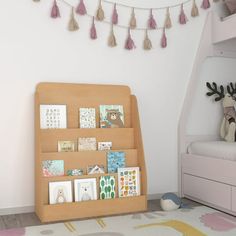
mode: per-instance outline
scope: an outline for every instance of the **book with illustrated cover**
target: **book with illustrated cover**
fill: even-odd
[[[97,148],[96,145],[97,147],[96,142],[96,138],[94,137],[90,137],[88,138],[79,138],[78,143],[78,151],[90,151],[88,150],[96,151]]]
[[[98,149],[99,151],[106,150],[110,150],[112,147],[112,142],[98,142]]]
[[[67,128],[67,116],[66,105],[40,105],[40,128],[43,129],[54,129]]]
[[[118,168],[118,187],[119,197],[123,197],[138,196],[140,195],[140,176],[139,167],[128,167],[126,168]]]
[[[81,108],[79,109],[80,117],[80,122],[79,127],[82,128],[96,128],[96,117],[95,108]]]
[[[46,160],[42,162],[43,177],[44,176],[48,177],[53,176],[63,176],[64,174],[64,160]]]
[[[75,150],[75,145],[74,141],[58,141],[58,152],[74,152]]]
[[[125,152],[108,152],[107,155],[107,167],[108,173],[117,173],[117,169],[120,168],[125,167]]]
[[[88,176],[90,174],[98,174],[105,173],[105,169],[103,165],[90,165],[92,166],[88,166],[87,168],[87,172]]]
[[[121,105],[100,105],[100,128],[124,128],[124,115],[123,106]]]
[[[99,187],[100,189],[100,199],[114,199],[115,197],[115,177],[113,176],[101,176],[100,179]]]

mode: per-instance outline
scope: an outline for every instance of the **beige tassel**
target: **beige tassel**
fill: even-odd
[[[104,14],[104,12],[102,8],[101,0],[99,0],[99,6],[96,13],[96,19],[99,21],[103,21],[105,17]]]
[[[131,29],[135,29],[136,27],[136,19],[134,9],[133,7],[131,15],[130,24],[129,24]]]
[[[147,30],[146,28],[145,35],[145,40],[144,38],[143,46],[144,50],[150,50],[152,48],[152,44],[151,41],[148,36]]]
[[[196,4],[196,2],[197,1],[193,0],[193,3],[191,12],[191,16],[194,17],[199,16],[199,12],[198,8]]]
[[[71,16],[68,26],[68,30],[71,31],[75,31],[79,29],[79,26],[74,16],[74,9],[72,6],[71,11]]]
[[[112,24],[111,32],[108,39],[108,46],[113,47],[117,46],[116,40],[113,29],[113,25]]]
[[[166,15],[165,24],[164,23],[165,28],[169,29],[170,28],[172,27],[172,24],[170,16],[169,7],[168,7],[166,11]]]

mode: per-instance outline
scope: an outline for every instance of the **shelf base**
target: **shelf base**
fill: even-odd
[[[126,213],[130,213],[147,211],[147,195],[142,195],[142,196],[112,199],[104,200],[99,200],[80,202],[65,203],[61,204],[49,205],[44,205],[40,214],[36,213],[42,222],[46,222],[61,221],[76,219],[96,217],[113,215],[117,215]]]

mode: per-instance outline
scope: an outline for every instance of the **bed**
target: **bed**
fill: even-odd
[[[202,203],[226,212],[236,216],[236,143],[231,143],[223,141],[196,141],[189,144],[186,153],[182,155],[182,192],[183,196]]]

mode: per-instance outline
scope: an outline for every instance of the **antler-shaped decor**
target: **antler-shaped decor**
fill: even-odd
[[[234,85],[232,82],[228,85],[227,86],[227,91],[226,95],[224,92],[225,90],[222,84],[221,86],[220,84],[219,88],[215,82],[211,84],[208,82],[205,84],[210,91],[205,94],[208,96],[216,95],[215,101],[219,101],[223,98],[223,102],[224,116],[221,125],[220,133],[221,137],[227,141],[231,142],[235,142],[236,140],[236,109],[235,111],[236,97],[233,95],[236,95],[236,82]]]
[[[236,82],[234,85],[232,82],[228,85],[227,86],[227,92],[232,96],[236,95]]]
[[[207,81],[206,85],[210,91],[209,93],[208,91],[206,95],[209,96],[215,95],[215,94],[219,96],[215,98],[215,101],[220,101],[223,97],[224,99],[225,94],[224,96],[224,87],[221,85],[220,84],[219,90],[218,92],[218,87],[216,83],[214,82],[213,81],[212,85],[208,82]]]

